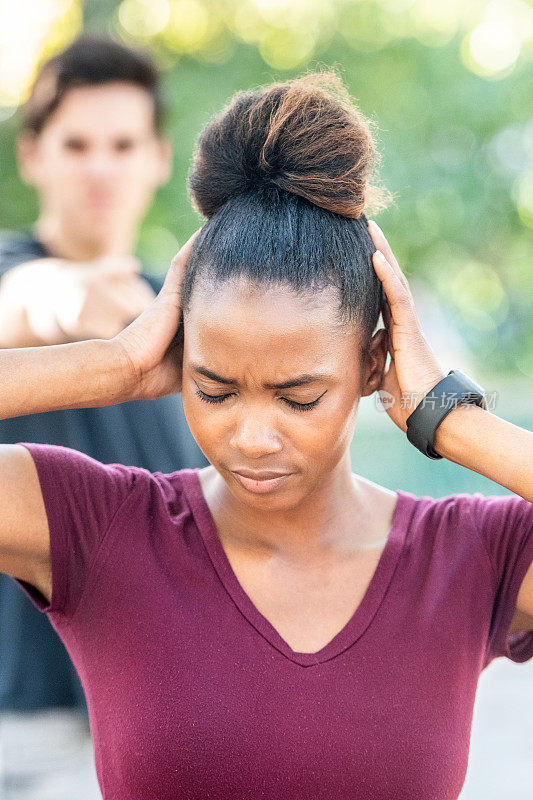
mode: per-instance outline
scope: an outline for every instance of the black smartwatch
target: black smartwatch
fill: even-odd
[[[487,411],[487,406],[484,389],[459,370],[452,370],[429,391],[406,420],[408,440],[425,455],[433,460],[443,458],[433,448],[435,432],[446,416],[460,404],[475,404]]]

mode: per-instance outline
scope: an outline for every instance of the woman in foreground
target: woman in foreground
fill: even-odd
[[[349,453],[360,398],[384,389],[395,399],[386,412],[403,432],[416,406],[445,376],[420,328],[409,287],[380,230],[363,216],[374,146],[367,125],[333,77],[310,77],[240,95],[201,134],[190,179],[193,200],[209,220],[179,253],[154,304],[115,339],[0,352],[1,416],[8,417],[55,409],[105,405],[181,391],[190,428],[212,466],[165,475],[123,465],[104,465],[72,450],[33,444],[0,447],[0,569],[18,580],[61,635],[79,672],[87,696],[99,780],[105,800],[258,800],[301,799],[443,800],[457,798],[465,777],[473,705],[480,671],[497,655],[524,662],[533,654],[533,435],[474,405],[457,405],[436,428],[432,442],[435,453],[484,475],[515,493],[507,496],[453,495],[438,499],[389,490],[351,472]],[[376,332],[383,286],[385,328]]]

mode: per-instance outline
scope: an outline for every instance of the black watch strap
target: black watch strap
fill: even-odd
[[[433,460],[443,458],[433,448],[435,432],[445,417],[461,403],[471,403],[487,409],[484,389],[459,370],[452,370],[428,392],[407,419],[407,439],[425,455]]]

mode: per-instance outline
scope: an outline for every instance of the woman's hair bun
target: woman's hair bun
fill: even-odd
[[[275,187],[300,196],[318,206],[345,217],[359,218],[368,204],[375,211],[386,204],[385,191],[367,184],[377,159],[370,121],[364,117],[351,100],[337,73],[329,71],[309,74],[294,80],[270,85],[256,90],[237,93],[222,111],[210,119],[198,137],[189,178],[189,189],[194,205],[209,219],[230,199],[243,193],[268,187]]]

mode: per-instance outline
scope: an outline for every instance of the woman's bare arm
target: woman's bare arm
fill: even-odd
[[[132,387],[126,360],[115,340],[92,340],[88,341],[54,346],[0,350],[0,419],[54,410],[111,405],[131,398]]]
[[[126,362],[116,342],[95,340],[60,346],[0,351],[0,419],[58,409],[110,405],[132,396],[132,382],[128,378]],[[28,582],[37,587],[46,598],[50,599],[51,585],[49,531],[42,495],[35,465],[30,454],[23,446],[0,444],[0,571]]]
[[[50,548],[48,524],[42,495],[35,465],[29,451],[19,445],[0,445],[0,494],[2,508],[0,526],[0,571],[28,582],[37,588],[49,601],[51,594]]]
[[[444,376],[428,343],[421,330],[408,282],[379,226],[372,222],[369,227],[374,243],[378,249],[373,258],[374,267],[383,285],[387,301],[383,308],[384,321],[388,332],[391,363],[381,386],[395,399],[386,410],[397,426],[406,432],[406,421],[418,403]],[[533,432],[523,429],[492,414],[488,410],[472,405],[459,405],[448,414],[436,429],[433,447],[439,455],[480,474],[510,490],[528,502],[533,504]],[[531,564],[519,591],[515,614],[509,632],[519,630],[533,630],[533,564]],[[402,399],[411,397],[411,402],[402,403]]]
[[[137,399],[150,399],[181,391],[182,352],[175,338],[181,315],[180,287],[193,236],[174,260],[161,291],[148,309],[115,338],[108,340],[92,340],[53,346],[0,350],[0,419],[56,410],[106,406]],[[48,524],[36,469],[30,454],[23,446],[1,445],[0,450],[0,571],[35,585],[49,600],[50,594],[50,550]]]
[[[480,474],[508,489],[533,504],[533,432],[526,430],[474,405],[461,405],[448,414],[436,430],[434,440],[434,449],[443,457]]]

